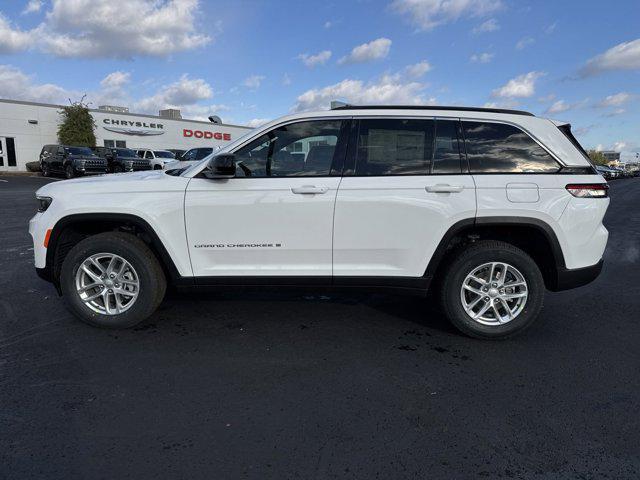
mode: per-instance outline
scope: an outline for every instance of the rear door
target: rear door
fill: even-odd
[[[412,118],[362,118],[355,124],[349,148],[348,165],[337,195],[334,228],[334,275],[338,284],[341,277],[420,277],[424,275],[429,261],[446,231],[459,220],[474,218],[476,206],[474,182],[470,175],[463,170],[459,146],[460,125],[458,119]]]
[[[330,281],[332,270],[333,215],[337,190],[344,158],[346,121],[339,119],[300,121],[276,127],[234,151],[237,167],[236,178],[212,180],[199,175],[190,181],[185,195],[185,210],[186,228],[193,271],[200,282],[210,281],[204,277],[324,277],[323,281]],[[301,157],[292,155],[292,151],[304,153]]]

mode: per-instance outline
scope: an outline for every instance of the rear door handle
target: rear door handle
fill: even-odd
[[[329,191],[329,187],[325,186],[304,185],[300,187],[292,187],[291,189],[292,193],[297,194],[323,194]]]
[[[458,193],[464,191],[464,186],[460,185],[436,184],[437,185],[432,185],[425,187],[426,191],[432,193]]]

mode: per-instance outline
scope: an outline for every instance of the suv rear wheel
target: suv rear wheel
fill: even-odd
[[[119,232],[108,232],[98,234],[84,239],[71,249],[63,262],[60,280],[64,301],[73,313],[83,321],[95,326],[107,328],[126,328],[134,326],[151,316],[163,299],[166,288],[166,280],[162,269],[156,257],[146,244],[133,235]]]
[[[497,241],[479,241],[456,256],[445,275],[441,296],[442,307],[449,320],[462,332],[473,337],[489,339],[499,339],[506,338],[522,331],[531,325],[538,315],[542,307],[545,287],[541,273],[537,265],[528,254],[508,243]]]
[[[67,179],[71,179],[75,177],[75,172],[73,167],[71,164],[67,164],[66,168],[65,169],[65,174]]]

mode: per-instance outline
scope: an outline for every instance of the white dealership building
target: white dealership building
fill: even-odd
[[[162,110],[158,116],[129,113],[127,108],[104,106],[90,110],[96,124],[95,133],[97,146],[157,149],[178,149],[185,150],[196,147],[213,147],[225,145],[241,136],[251,129],[243,126],[223,124],[218,117],[212,116],[210,122],[182,119],[178,110]],[[0,171],[25,171],[27,162],[37,161],[43,145],[58,143],[57,131],[61,118],[60,111],[63,106],[48,104],[0,99]]]

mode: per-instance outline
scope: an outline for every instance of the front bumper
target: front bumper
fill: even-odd
[[[567,290],[579,287],[590,283],[598,277],[602,269],[604,261],[602,258],[599,262],[593,265],[586,267],[574,269],[560,268],[557,271],[555,284],[551,286],[550,290],[557,291]]]

